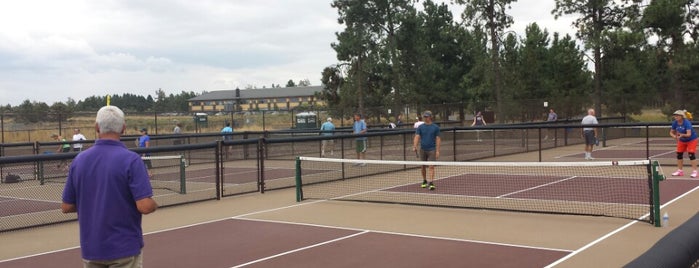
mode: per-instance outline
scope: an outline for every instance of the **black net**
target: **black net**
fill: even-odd
[[[437,206],[474,208],[583,215],[606,216],[648,221],[652,205],[652,193],[649,172],[649,161],[587,162],[442,162],[331,159],[301,157],[298,169],[297,189],[301,199],[324,199],[379,202]],[[434,165],[434,175],[432,184],[423,185],[422,168],[424,164]],[[426,178],[431,181],[430,168],[425,167]]]

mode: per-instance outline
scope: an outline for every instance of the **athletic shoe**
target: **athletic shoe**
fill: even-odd
[[[359,166],[363,167],[367,165],[366,163],[360,163]]]
[[[587,160],[594,160],[595,158],[591,156],[587,158],[589,159]]]
[[[423,182],[421,185],[421,188],[426,188],[428,186],[427,182]]]
[[[430,183],[429,186],[429,190],[435,190],[436,188],[434,184]]]
[[[695,171],[694,169],[694,172],[693,170],[690,176],[692,178],[696,178],[698,174],[696,169]]]
[[[683,170],[678,170],[673,173],[672,172],[672,176],[684,176]]]

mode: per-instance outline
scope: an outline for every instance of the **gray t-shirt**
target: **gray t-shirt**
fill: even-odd
[[[591,115],[588,115],[584,117],[581,122],[582,125],[594,125],[598,124],[598,122],[595,116]],[[592,130],[595,128],[589,127],[584,127],[583,130],[585,131]]]

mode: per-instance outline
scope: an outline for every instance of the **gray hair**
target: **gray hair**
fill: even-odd
[[[115,106],[103,106],[97,113],[96,120],[96,124],[98,125],[100,133],[114,133],[121,134],[125,125],[125,121],[124,114],[122,110]]]

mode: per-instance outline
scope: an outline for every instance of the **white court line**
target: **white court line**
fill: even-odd
[[[265,222],[285,224],[307,226],[323,228],[328,228],[346,230],[361,232],[366,232],[403,236],[422,238],[443,240],[452,241],[474,243],[491,245],[512,247],[544,250],[566,252],[572,252],[572,250],[567,249],[563,249],[540,247],[494,242],[478,240],[462,239],[446,237],[433,236],[412,234],[406,233],[384,231],[360,229],[354,228],[340,227],[324,225],[303,223],[282,221],[275,220],[253,219],[239,219],[243,220]]]
[[[545,267],[546,268],[553,267],[567,260],[580,253],[617,233],[618,233],[640,221],[631,221],[625,225],[597,239],[578,249],[574,251],[570,254],[556,261]],[[660,207],[661,209],[671,204],[689,194],[699,189],[699,186],[679,196],[668,202]],[[640,219],[650,216],[649,214],[646,214],[639,218]]]
[[[231,268],[237,268],[264,261],[282,256],[309,249],[327,244],[328,244],[343,240],[350,238],[368,233],[370,231],[366,231],[358,233],[338,238],[315,244],[308,246],[299,248],[274,255],[259,259],[246,263],[234,266]]]
[[[572,177],[565,178],[551,182],[543,184],[513,192],[501,195],[496,197],[497,198],[501,198],[520,193],[548,186],[562,182],[564,182],[578,177],[576,176],[570,176]]]
[[[674,151],[670,150],[672,151],[667,151],[663,153],[658,154],[649,156],[649,158],[653,159],[654,158],[658,158],[660,156],[673,153],[676,151]]]
[[[35,254],[18,257],[9,259],[1,260],[0,259],[0,263],[8,262],[25,259],[30,258],[37,257],[50,254],[62,252],[70,250],[78,249],[81,247],[79,246],[74,246],[76,247],[72,247],[61,249]]]
[[[0,203],[6,202],[19,201],[34,201],[38,202],[55,203],[61,203],[61,201],[52,200],[38,199],[26,198],[11,196],[0,196],[1,197],[10,199],[11,200],[0,201]]]

